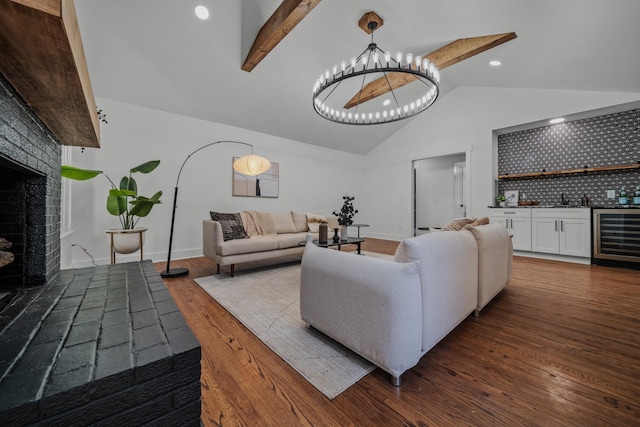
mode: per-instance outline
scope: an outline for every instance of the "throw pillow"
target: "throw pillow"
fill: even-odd
[[[484,217],[477,219],[470,225],[476,226],[489,224],[490,222],[489,218],[487,217]]]
[[[477,219],[472,217],[470,218],[460,218],[454,219],[442,227],[441,231],[459,231],[464,228],[465,225],[473,223]]]
[[[306,214],[307,220],[307,225],[310,232],[314,233],[318,233],[319,231],[319,227],[320,223],[325,222],[326,222],[326,217],[322,215],[316,214],[308,213]]]
[[[222,229],[224,241],[247,238],[249,237],[246,232],[242,221],[240,213],[220,213],[211,211],[210,214],[212,220],[220,223]]]
[[[296,232],[306,232],[308,231],[307,220],[306,214],[303,212],[299,212],[291,211],[291,216],[292,216],[295,227]]]
[[[271,217],[275,226],[275,230],[277,234],[291,233],[295,233],[296,231],[292,216],[290,212],[285,212],[283,213],[271,213]]]

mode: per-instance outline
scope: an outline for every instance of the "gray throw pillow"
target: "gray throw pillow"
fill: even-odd
[[[220,213],[211,211],[210,214],[212,220],[220,223],[222,229],[224,241],[239,239],[249,238],[244,228],[240,213]]]

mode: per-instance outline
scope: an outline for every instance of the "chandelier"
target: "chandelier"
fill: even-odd
[[[389,123],[409,118],[416,115],[430,107],[438,97],[440,78],[438,68],[426,58],[400,53],[393,54],[379,48],[373,40],[373,33],[382,23],[382,19],[373,12],[369,12],[360,19],[360,26],[371,35],[371,42],[363,52],[349,61],[344,61],[321,74],[313,87],[313,107],[319,115],[333,122],[355,125],[369,125]],[[374,81],[378,83],[379,93],[368,97],[363,95]],[[387,94],[383,103],[370,101],[371,98],[379,97],[383,94]],[[402,84],[393,84],[398,80],[403,80]],[[400,73],[403,76],[392,76]],[[414,81],[419,83],[407,84]]]

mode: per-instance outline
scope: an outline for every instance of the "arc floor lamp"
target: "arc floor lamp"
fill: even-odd
[[[182,171],[189,158],[198,152],[210,146],[222,143],[231,143],[245,145],[251,147],[251,154],[239,158],[233,164],[233,169],[240,174],[251,176],[255,176],[265,172],[271,167],[270,163],[266,158],[259,156],[253,155],[253,145],[247,143],[235,141],[222,140],[209,143],[197,149],[188,155],[182,164],[177,177],[175,189],[169,241],[168,256],[165,270],[161,272],[161,277],[168,278],[183,276],[188,274],[188,268],[170,268],[172,245],[178,194],[179,182]]]

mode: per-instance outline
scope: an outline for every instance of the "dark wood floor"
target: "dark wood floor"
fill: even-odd
[[[564,263],[516,257],[510,285],[484,309],[479,319],[470,317],[423,357],[418,365],[404,374],[402,387],[396,388],[389,383],[387,374],[377,369],[333,400],[327,399],[277,356],[190,279],[215,273],[215,264],[205,258],[175,261],[171,267],[189,267],[190,276],[164,280],[202,346],[202,421],[205,426],[301,426],[400,426],[405,425],[452,426],[639,426],[640,420],[640,271]],[[368,238],[362,249],[382,253],[393,253],[397,243]],[[157,268],[162,271],[165,263],[157,263]]]

